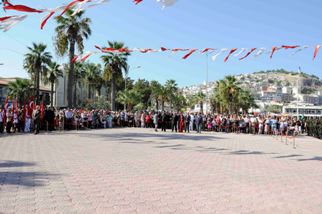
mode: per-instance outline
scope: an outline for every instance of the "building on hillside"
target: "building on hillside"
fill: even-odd
[[[298,114],[307,118],[318,117],[322,117],[322,106],[304,105],[306,106],[300,105],[301,106],[294,105],[290,105],[288,106],[284,106],[283,109],[283,113],[292,116],[297,116]]]
[[[15,81],[20,78],[16,77],[14,77],[4,78],[0,77],[0,105],[4,105],[6,97],[8,96],[9,91],[8,86],[9,88],[9,83]],[[47,86],[43,84],[40,84],[40,100],[44,100],[44,103],[47,105],[51,104],[50,103],[50,93],[51,91],[50,86]]]

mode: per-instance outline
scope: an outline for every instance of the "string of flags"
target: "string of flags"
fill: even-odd
[[[58,14],[57,17],[64,15],[70,8],[74,10],[73,16],[77,14],[82,11],[101,5],[110,1],[111,0],[73,0],[66,4],[55,8],[37,9],[26,5],[14,4],[10,3],[12,0],[2,0],[3,10],[6,11],[14,11],[24,13],[28,13],[23,15],[16,15],[0,17],[0,29],[5,32],[11,29],[15,25],[21,22],[26,19],[29,15],[26,14],[45,14],[41,21],[40,28],[43,29],[48,21],[56,14]],[[171,6],[176,3],[177,0],[155,0],[161,4],[162,8],[166,7]],[[143,0],[133,0],[134,4],[137,5],[143,2]]]
[[[173,54],[180,52],[184,53],[182,60],[186,60],[192,55],[197,53],[202,54],[207,54],[207,56],[211,55],[212,61],[216,61],[219,56],[225,54],[224,62],[226,62],[232,57],[234,57],[241,61],[251,56],[252,54],[254,58],[259,57],[264,54],[269,54],[271,60],[275,54],[281,50],[294,50],[293,55],[298,53],[310,47],[306,45],[301,46],[299,45],[290,45],[274,46],[270,49],[271,48],[230,48],[232,49],[224,48],[219,49],[215,48],[210,48],[198,49],[194,48],[190,49],[184,48],[168,48],[162,47],[158,49],[146,48],[137,48],[129,49],[125,48],[117,49],[110,48],[105,48],[95,45],[96,51],[91,51],[86,53],[82,55],[76,55],[72,61],[73,63],[78,62],[82,63],[95,54],[105,54],[109,53],[118,54],[128,54],[133,52],[145,54],[149,53],[166,52],[170,52]],[[313,60],[315,60],[322,45],[315,45],[314,51]]]

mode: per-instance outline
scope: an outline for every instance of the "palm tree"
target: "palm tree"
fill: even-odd
[[[127,61],[128,57],[130,54],[126,52],[118,53],[113,52],[109,52],[104,56],[102,56],[102,59],[105,65],[104,74],[105,79],[107,79],[111,81],[111,105],[112,111],[115,111],[116,89],[116,80],[117,76],[122,76],[122,72],[123,70],[126,74],[128,71],[128,66]],[[114,50],[118,50],[122,48],[127,50],[127,46],[126,48],[124,44],[125,43],[113,41],[115,42],[108,41],[108,46],[109,48],[113,48]]]
[[[83,12],[80,12],[73,16],[74,11],[68,10],[65,14],[65,16],[60,16],[56,18],[58,25],[56,28],[56,33],[55,42],[56,50],[59,56],[65,56],[68,51],[69,59],[69,69],[67,91],[67,97],[68,107],[72,107],[76,104],[76,100],[73,97],[73,91],[75,83],[74,78],[75,77],[74,66],[73,60],[75,56],[75,51],[76,45],[79,52],[82,53],[84,48],[83,42],[84,38],[87,39],[91,34],[90,24],[91,20],[88,18],[83,18]]]
[[[55,62],[51,62],[49,65],[46,77],[45,78],[45,83],[50,83],[51,85],[51,107],[53,107],[54,101],[53,96],[54,98],[54,86],[58,79],[58,78],[63,76],[63,73],[61,69],[61,66]]]
[[[127,106],[127,109],[124,109],[131,111],[135,105],[136,105],[141,102],[140,101],[142,97],[142,95],[138,93],[134,90],[133,89],[131,90],[125,90],[121,92],[121,90],[118,94],[118,96],[117,101],[126,106]]]
[[[200,106],[200,112],[204,113],[203,112],[203,107],[204,101],[206,97],[206,95],[201,91],[198,92],[198,93],[194,95],[194,98],[195,102],[199,104]]]
[[[31,81],[27,79],[22,79],[18,78],[20,79],[16,79],[16,81],[10,82],[8,86],[9,91],[8,95],[12,98],[16,98],[20,104],[22,104],[30,98],[32,93],[31,91],[32,85]]]
[[[82,85],[85,81],[86,71],[85,65],[81,63],[74,63],[74,82],[75,80],[74,89],[73,98],[74,102],[74,106],[78,106],[79,103],[77,97],[82,97]],[[78,92],[77,88],[79,88],[81,93],[79,95]]]
[[[40,81],[40,75],[45,73],[47,71],[47,67],[51,61],[52,57],[50,53],[46,51],[47,46],[44,44],[40,43],[38,44],[34,43],[33,42],[32,47],[28,47],[29,52],[25,56],[24,63],[24,67],[28,72],[31,76],[31,77],[34,82],[34,86],[36,90],[36,103],[39,104],[39,97],[40,91],[39,93]]]
[[[158,81],[152,81],[150,82],[151,92],[151,98],[155,100],[156,108],[156,110],[159,110],[159,102],[162,86]]]
[[[167,80],[164,86],[165,89],[168,96],[168,100],[170,103],[170,107],[172,110],[173,106],[173,100],[175,96],[175,94],[178,90],[178,88],[177,84],[175,80]]]
[[[101,64],[89,63],[85,65],[85,77],[88,83],[88,99],[92,99],[93,97],[93,88],[95,89],[99,97],[101,94],[101,89],[104,83],[103,76],[102,78],[102,73]]]

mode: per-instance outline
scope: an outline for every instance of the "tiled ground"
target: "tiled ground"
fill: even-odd
[[[214,133],[197,135],[191,134],[154,133],[153,130],[131,129],[115,129],[111,130],[99,130],[45,134],[37,136],[31,135],[0,136],[0,213],[37,213],[41,214],[52,213],[140,213],[180,213],[184,214],[199,213],[322,213],[322,141],[306,137],[300,137],[297,141],[298,145],[297,149],[283,143],[278,139],[268,136],[258,136]]]

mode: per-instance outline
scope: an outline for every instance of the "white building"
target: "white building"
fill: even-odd
[[[322,106],[312,106],[314,105],[308,106],[304,106],[290,105],[288,106],[284,106],[283,109],[283,113],[292,116],[302,115],[305,117],[322,117]]]

